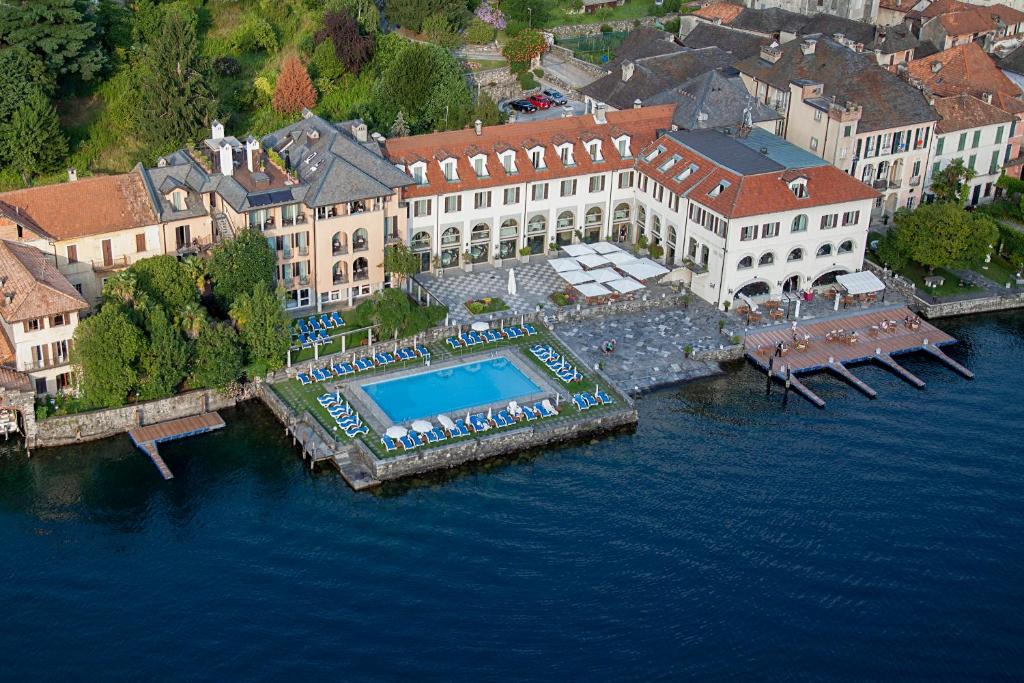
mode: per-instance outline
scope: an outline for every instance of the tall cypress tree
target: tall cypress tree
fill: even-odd
[[[0,125],[0,157],[19,173],[26,186],[38,174],[58,169],[68,154],[67,141],[61,129],[56,111],[52,104],[37,86],[13,112],[9,121]]]
[[[212,118],[216,105],[208,80],[208,64],[201,54],[196,29],[197,18],[193,11],[179,2],[162,8],[159,29],[149,36],[137,67],[138,90],[146,95],[141,100],[137,123],[138,133],[151,152],[158,153],[179,147],[194,139]]]

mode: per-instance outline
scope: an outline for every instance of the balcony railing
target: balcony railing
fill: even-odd
[[[368,249],[368,241],[353,241],[353,251],[356,252],[364,251]]]
[[[308,256],[309,252],[309,250],[308,246],[302,246],[298,247],[296,251],[297,251],[298,255],[303,257]]]
[[[364,281],[369,279],[369,274],[367,269],[362,271],[355,271],[353,277],[353,281]]]
[[[130,265],[127,255],[122,255],[108,259],[92,260],[91,264],[94,270],[98,271],[113,270],[124,268]]]
[[[909,184],[912,187],[916,187],[920,185],[922,180],[921,176],[914,176],[910,179]]]
[[[339,256],[348,254],[348,250],[347,245],[342,245],[339,243],[334,243],[332,246],[332,256]]]

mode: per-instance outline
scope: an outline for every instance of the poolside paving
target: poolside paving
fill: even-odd
[[[451,322],[465,324],[474,320],[489,319],[536,312],[539,306],[550,305],[550,294],[565,289],[565,283],[549,265],[545,259],[529,263],[513,262],[497,267],[485,264],[474,266],[473,272],[449,271],[439,277],[425,272],[416,275],[415,280],[448,308]],[[486,297],[498,297],[508,305],[509,310],[496,313],[475,316],[464,306],[467,301]],[[514,269],[517,287],[517,295],[507,294],[509,269]]]

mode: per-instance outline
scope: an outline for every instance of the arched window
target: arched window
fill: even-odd
[[[851,253],[854,247],[852,240],[846,240],[841,243],[838,247],[837,252],[839,254],[844,254]]]
[[[414,234],[412,241],[412,250],[417,252],[422,251],[429,251],[431,244],[431,237],[429,232],[425,231],[421,231]]]
[[[661,224],[660,217],[656,215],[652,216],[652,233],[655,237],[660,238],[661,234]]]
[[[527,230],[528,234],[537,234],[546,232],[546,218],[542,215],[536,215],[531,218],[528,223]]]
[[[628,221],[630,217],[630,205],[627,203],[620,203],[615,209],[613,215],[613,222],[621,222]]]
[[[668,227],[668,235],[667,240],[670,245],[675,245],[677,237],[677,232],[676,227],[670,224]]]
[[[827,243],[820,246],[817,251],[817,256],[820,257],[830,256],[832,253],[832,244]]]
[[[358,228],[353,234],[352,243],[353,251],[359,251],[368,249],[368,231],[364,228]]]
[[[870,184],[874,177],[873,172],[873,167],[870,163],[864,166],[862,173],[862,182]]]
[[[601,207],[593,207],[586,212],[585,222],[587,226],[600,226],[603,220],[603,213]]]
[[[558,214],[556,226],[558,231],[567,230],[572,230],[575,226],[575,217],[572,211],[564,211]]]
[[[762,266],[772,265],[774,262],[774,254],[771,252],[767,252],[760,257],[758,264]]]
[[[346,254],[348,251],[348,238],[346,233],[342,232],[336,232],[332,237],[332,255],[336,256]]]
[[[645,227],[646,221],[646,211],[643,205],[638,206],[637,213],[637,225],[641,228]]]
[[[737,269],[740,270],[747,269],[753,267],[753,260],[751,256],[745,256],[738,262]]]
[[[800,214],[795,216],[792,222],[791,228],[791,232],[796,233],[806,231],[808,223],[808,217],[804,214]]]
[[[803,252],[802,248],[794,248],[789,254],[786,261],[797,261],[802,260],[803,256]]]
[[[500,231],[500,238],[502,239],[518,237],[518,222],[514,219],[507,219],[501,224]]]
[[[348,267],[346,263],[342,261],[334,263],[332,271],[333,284],[337,285],[347,283],[348,281]]]
[[[460,232],[458,228],[453,226],[444,230],[441,236],[441,245],[457,245],[460,241]]]
[[[368,260],[364,257],[359,257],[353,263],[353,278],[355,281],[368,279],[369,275],[368,270]]]
[[[490,238],[490,226],[485,223],[478,223],[472,229],[470,239],[473,242],[488,241]]]

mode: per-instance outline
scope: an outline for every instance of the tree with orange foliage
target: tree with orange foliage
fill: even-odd
[[[277,80],[272,100],[272,104],[275,111],[280,114],[290,114],[298,112],[305,108],[311,109],[316,105],[317,94],[306,69],[296,55],[290,55],[285,58],[281,71]]]

